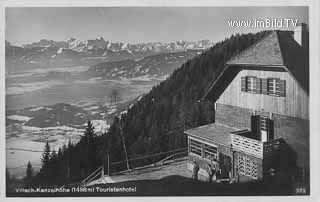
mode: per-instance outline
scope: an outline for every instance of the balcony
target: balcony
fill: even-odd
[[[231,132],[231,142],[232,148],[236,151],[244,152],[244,153],[252,155],[258,158],[264,158],[268,156],[270,156],[280,149],[281,143],[281,139],[271,140],[267,142],[262,142],[258,140],[251,138],[251,132],[248,130],[243,130],[239,131]]]

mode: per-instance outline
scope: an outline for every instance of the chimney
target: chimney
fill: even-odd
[[[305,23],[300,23],[302,24],[298,24],[294,29],[294,39],[301,47],[306,48],[308,47],[309,41],[309,36],[308,25]]]

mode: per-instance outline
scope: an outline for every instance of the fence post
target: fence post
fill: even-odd
[[[102,167],[101,177],[105,176],[104,175],[104,164]]]

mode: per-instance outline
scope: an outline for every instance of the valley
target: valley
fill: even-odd
[[[6,78],[6,155],[7,167],[12,174],[19,178],[24,176],[27,164],[29,160],[37,171],[41,164],[41,155],[45,142],[49,142],[51,149],[57,150],[70,142],[74,143],[78,142],[83,134],[88,120],[92,121],[96,134],[99,135],[107,131],[113,120],[114,116],[125,113],[132,104],[155,85],[166,79],[174,70],[182,65],[185,61],[202,53],[202,50],[184,50],[176,52],[166,52],[154,55],[133,59],[132,58],[118,61],[99,63],[91,66],[85,65],[48,67],[30,66],[22,60],[27,68],[23,69],[17,64],[18,71],[7,71]],[[112,91],[117,91],[117,103],[112,102],[111,96]],[[30,49],[40,49],[34,45]]]

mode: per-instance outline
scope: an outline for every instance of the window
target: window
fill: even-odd
[[[217,161],[217,147],[212,146],[210,145],[204,144],[204,155],[203,157],[207,159]]]
[[[285,81],[278,78],[258,78],[254,76],[248,76],[244,77],[241,77],[241,91],[246,92],[260,94],[270,95],[272,96],[285,97],[286,92],[286,88]]]
[[[209,160],[217,161],[218,159],[218,154],[217,156],[218,151],[217,147],[213,145],[200,141],[194,140],[193,138],[189,138],[189,152],[197,155],[203,158],[205,158]]]
[[[264,142],[266,142],[273,139],[273,133],[274,129],[273,120],[269,119],[269,117],[260,115],[253,115],[251,118],[251,128],[252,134],[254,139]]]
[[[261,89],[261,83],[260,79],[254,76],[249,76],[245,77],[242,77],[241,80],[241,91],[252,93],[260,93]]]
[[[280,96],[284,97],[285,95],[285,80],[282,80],[278,78],[268,78],[267,83],[267,94],[269,95],[276,96]]]
[[[268,94],[271,95],[277,95],[277,85],[278,79],[272,78],[270,79],[268,79]]]
[[[271,126],[270,127],[271,123],[270,125],[271,120],[268,117],[264,116],[260,116],[260,130],[261,136],[260,140],[263,142],[267,142],[270,138],[269,135],[271,134],[269,134],[271,130],[270,128]]]
[[[247,92],[254,92],[255,86],[255,78],[253,77],[247,77]]]
[[[189,152],[193,153],[200,156],[202,155],[201,149],[202,147],[201,142],[195,141],[197,140],[189,139],[190,142],[189,147]]]

